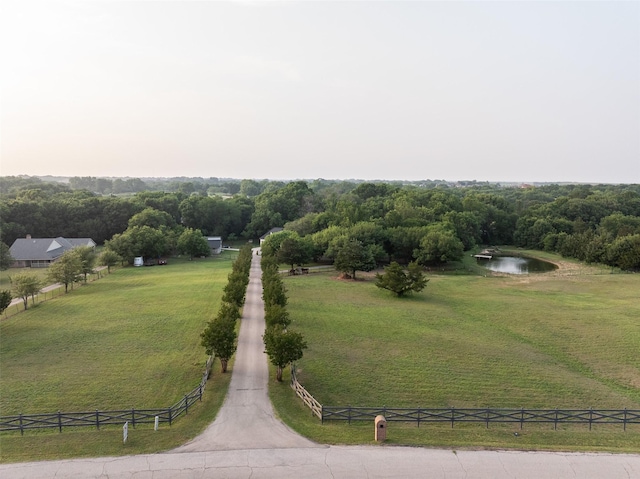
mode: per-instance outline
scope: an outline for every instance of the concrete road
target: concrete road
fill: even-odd
[[[475,451],[458,451],[396,447],[384,447],[331,446],[331,447],[292,449],[249,449],[184,453],[174,453],[6,465],[0,466],[0,477],[6,479],[83,478],[137,479],[202,478],[266,478],[351,479],[368,478],[489,479],[640,479],[640,455],[580,454],[528,452]]]
[[[0,479],[79,478],[142,479],[189,478],[271,478],[348,479],[368,478],[489,479],[640,479],[640,455],[486,451],[462,451],[382,446],[321,446],[299,436],[275,419],[267,394],[267,360],[264,354],[261,336],[264,329],[264,320],[261,293],[259,258],[254,255],[239,339],[238,349],[228,396],[217,418],[203,434],[178,449],[160,454],[0,465]]]

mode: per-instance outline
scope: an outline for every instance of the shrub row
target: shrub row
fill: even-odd
[[[210,320],[201,335],[201,343],[208,354],[220,359],[222,373],[226,373],[229,360],[235,352],[237,347],[236,321],[241,317],[240,309],[244,304],[246,291],[249,279],[252,255],[251,247],[246,245],[241,248],[238,256],[233,264],[231,272],[228,276],[228,282],[224,289],[221,305],[216,316]]]
[[[289,364],[301,358],[307,346],[302,334],[289,329],[291,320],[286,309],[287,301],[286,290],[278,271],[278,264],[274,254],[267,254],[262,256],[261,264],[262,270],[263,297],[265,308],[265,319],[266,327],[264,337],[265,349],[272,363],[276,368],[276,380],[281,382],[283,369]]]

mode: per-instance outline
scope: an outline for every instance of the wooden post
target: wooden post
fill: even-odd
[[[22,414],[20,414],[19,417],[19,423],[20,427],[21,435],[24,435],[24,430],[23,425]]]
[[[62,428],[61,413],[62,412],[58,411],[58,425],[60,434],[62,432]]]
[[[99,431],[100,426],[99,419],[99,412],[96,408],[96,426]]]

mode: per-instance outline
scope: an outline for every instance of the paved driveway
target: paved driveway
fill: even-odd
[[[0,465],[0,478],[5,479],[77,478],[142,479],[186,478],[346,478],[521,479],[623,479],[640,479],[640,455],[486,451],[462,451],[382,446],[325,446],[316,444],[296,434],[275,418],[267,394],[267,362],[261,338],[264,329],[259,260],[254,254],[233,374],[228,395],[216,419],[202,435],[175,450],[159,454]]]

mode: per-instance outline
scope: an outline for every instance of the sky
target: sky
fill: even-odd
[[[640,1],[242,1],[0,0],[0,175],[53,175],[58,176],[251,178],[260,179],[467,180],[513,182],[640,183]]]

